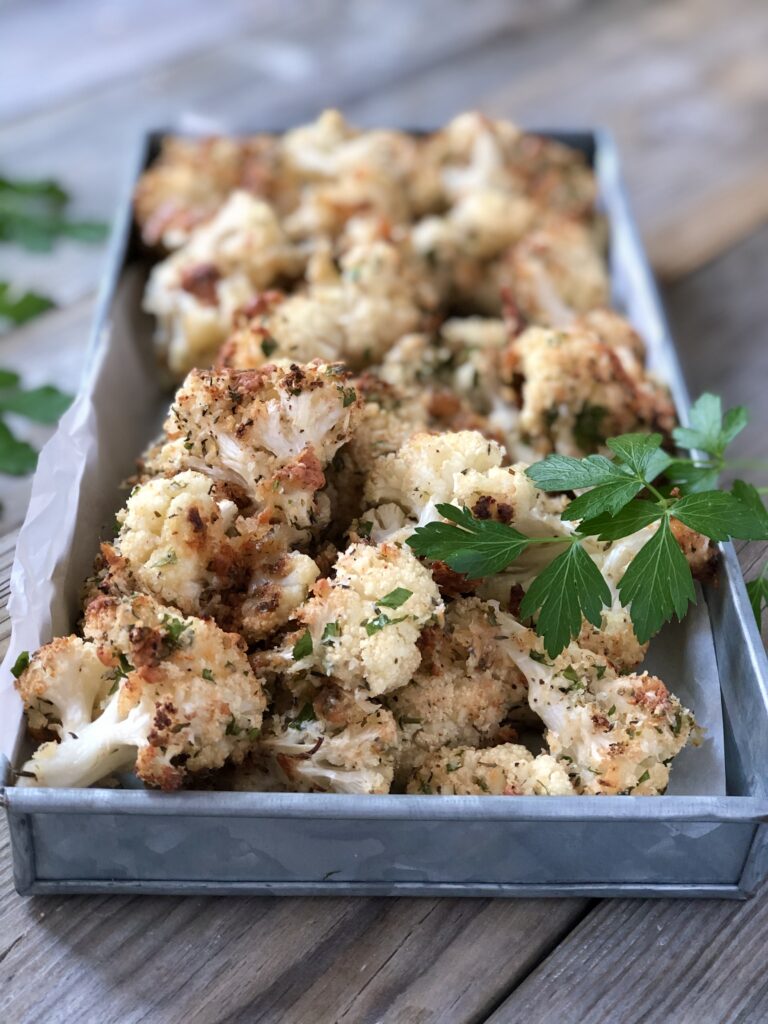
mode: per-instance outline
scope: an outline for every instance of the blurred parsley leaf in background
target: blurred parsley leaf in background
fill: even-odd
[[[7,321],[10,326],[18,326],[30,320],[54,307],[54,302],[48,297],[32,291],[19,293],[14,293],[9,283],[4,281],[0,281],[0,327],[3,321]]]
[[[100,242],[106,237],[107,226],[101,222],[85,220],[72,220],[67,217],[66,210],[70,196],[57,182],[51,180],[29,181],[11,179],[0,176],[0,241],[14,242],[31,251],[49,252],[58,238],[68,237],[86,242]]]

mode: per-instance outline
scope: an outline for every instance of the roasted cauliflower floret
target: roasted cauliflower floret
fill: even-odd
[[[178,391],[165,424],[165,440],[145,457],[145,470],[151,474],[174,474],[190,468],[243,489],[259,513],[267,513],[270,522],[285,523],[300,531],[315,523],[321,515],[314,498],[325,482],[323,470],[340,446],[348,440],[359,404],[358,396],[340,365],[315,363],[304,366],[278,367],[271,365],[252,371],[192,371]]]
[[[351,218],[364,214],[375,214],[392,222],[404,221],[411,215],[407,184],[417,158],[418,144],[412,137],[400,132],[381,130],[361,132],[347,124],[338,111],[327,110],[314,123],[289,131],[283,139],[283,156],[287,170],[303,183],[298,204],[286,220],[286,228],[293,237],[337,236]]]
[[[422,209],[432,209],[483,189],[492,188],[531,199],[541,210],[553,209],[569,217],[586,217],[593,213],[596,194],[594,175],[582,154],[553,140],[525,133],[507,121],[494,120],[477,112],[467,112],[457,116],[441,130],[428,137],[423,145],[413,185],[414,199]]]
[[[554,531],[566,535],[573,529],[558,518],[565,499],[549,496],[539,491],[525,473],[524,466],[502,467],[504,452],[499,444],[474,431],[460,431],[438,435],[416,434],[399,451],[376,462],[366,485],[365,499],[372,508],[364,517],[377,523],[384,513],[392,531],[385,536],[402,541],[418,526],[441,519],[435,507],[439,502],[469,508],[477,518],[492,518],[512,525],[528,535],[539,536],[549,535]],[[540,550],[527,552],[528,565],[538,565],[541,557],[552,557]],[[383,535],[379,526],[370,535],[375,539]],[[401,510],[399,521],[394,509]]]
[[[398,768],[401,774],[408,771],[432,750],[459,745],[479,746],[497,741],[502,731],[502,724],[512,708],[525,705],[527,701],[527,685],[524,677],[509,656],[505,645],[497,640],[500,621],[498,607],[475,599],[460,599],[447,604],[444,624],[425,628],[420,642],[422,661],[411,682],[385,698],[385,702],[395,715],[400,733]]]
[[[314,256],[308,269],[308,284],[304,291],[281,299],[275,297],[258,309],[251,321],[242,323],[228,341],[221,354],[221,364],[237,369],[255,368],[272,358],[305,362],[314,358],[341,359],[351,368],[361,368],[378,361],[400,337],[418,328],[423,318],[417,280],[410,280],[406,258],[398,247],[384,240],[355,246],[343,254],[338,270],[324,250]]]
[[[75,636],[55,638],[36,652],[17,680],[16,687],[24,703],[29,730],[39,738],[52,731],[62,739],[77,733],[93,719],[103,699],[108,695],[114,684],[114,673],[98,659],[94,646]]]
[[[233,193],[213,219],[193,233],[188,242],[152,269],[144,297],[144,309],[157,317],[156,341],[173,372],[180,375],[195,367],[210,365],[231,330],[234,313],[253,299],[257,293],[284,277],[296,277],[303,268],[305,257],[289,243],[272,208],[242,191]]]
[[[285,659],[292,674],[313,670],[333,678],[346,689],[363,689],[375,696],[398,689],[411,679],[421,660],[418,641],[425,626],[442,621],[443,605],[439,591],[429,572],[408,549],[392,544],[372,545],[361,543],[352,545],[336,560],[333,578],[321,579],[315,584],[313,596],[298,610],[296,617],[302,627],[290,637]]]
[[[214,623],[180,614],[144,595],[118,599],[103,597],[92,602],[86,611],[83,656],[90,668],[94,654],[112,673],[114,691],[94,720],[82,726],[76,734],[69,733],[59,742],[44,743],[24,766],[19,784],[64,787],[88,786],[112,772],[133,769],[145,783],[165,789],[178,788],[190,774],[220,767],[228,760],[241,761],[258,735],[266,702],[261,681],[251,672],[240,637],[223,632]]]
[[[672,695],[661,680],[647,674],[619,675],[607,660],[572,643],[553,662],[543,654],[540,641],[533,632],[519,625],[507,622],[504,629],[511,635],[510,656],[528,679],[529,706],[543,721],[547,729],[546,739],[551,754],[565,765],[577,791],[588,794],[657,794],[665,792],[669,777],[668,764],[695,734],[696,726],[692,714]]]
[[[521,313],[530,322],[554,326],[566,326],[578,314],[608,304],[610,296],[609,282],[604,259],[589,231],[577,222],[556,220],[527,235],[502,258],[497,272],[500,285],[508,287]]]
[[[325,684],[310,700],[295,702],[289,711],[273,715],[265,724],[262,738],[250,764],[236,771],[235,789],[262,788],[264,776],[273,780],[276,788],[294,791],[319,791],[364,794],[389,792],[393,776],[397,731],[393,715],[386,709],[362,696],[355,696],[332,684]]]
[[[502,374],[520,405],[519,432],[541,453],[552,451],[578,456],[594,451],[604,443],[605,438],[633,431],[653,429],[669,432],[674,424],[674,410],[667,390],[646,373],[643,366],[627,348],[620,352],[589,331],[570,329],[558,331],[537,327],[526,330],[510,344],[502,360]]]
[[[504,744],[480,750],[464,746],[439,750],[427,756],[411,775],[406,792],[414,794],[524,796],[574,796],[576,791],[562,765],[549,754],[534,755],[523,746],[515,744]]]
[[[207,475],[187,470],[171,478],[155,477],[134,489],[124,510],[117,514],[122,527],[113,545],[102,545],[102,555],[108,569],[100,587],[106,592],[143,591],[179,608],[183,613],[213,617],[222,628],[240,631],[250,642],[262,639],[287,622],[296,607],[304,601],[320,570],[309,556],[296,551],[286,551],[280,528],[272,525],[266,515],[242,516],[235,502],[216,493],[221,487]]]
[[[286,189],[286,174],[278,174],[280,141],[275,136],[259,135],[246,138],[213,137],[192,139],[168,136],[163,139],[160,154],[149,169],[142,175],[134,194],[134,206],[143,241],[150,246],[160,244],[167,249],[175,249],[187,241],[192,230],[215,214],[233,191],[243,189],[252,194],[274,200]]]

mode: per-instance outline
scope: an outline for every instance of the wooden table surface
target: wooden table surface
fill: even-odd
[[[57,177],[75,192],[79,213],[110,218],[139,128],[171,124],[277,126],[313,117],[322,105],[336,104],[361,124],[428,125],[472,106],[535,126],[604,125],[616,133],[641,230],[659,274],[691,390],[716,389],[729,402],[750,404],[754,423],[741,440],[739,455],[760,455],[768,423],[764,391],[768,370],[768,4],[761,0],[675,0],[608,2],[477,0],[262,2],[251,0],[135,0],[130,4],[76,0],[7,0],[0,8],[0,173]],[[768,1019],[768,899],[764,893],[749,902],[321,898],[17,897],[12,888],[7,836],[0,837],[0,1023],[77,1022],[84,1024],[275,1022],[282,1024],[477,1022],[619,1022],[761,1022]],[[29,381],[76,387],[104,251],[66,243],[44,257],[0,246],[0,277],[53,294],[60,307],[0,340],[0,365],[21,369]],[[5,603],[16,528],[23,517],[29,482],[0,478],[5,512],[0,524],[0,603]],[[751,544],[740,551],[748,573],[763,558],[766,545]],[[0,613],[0,652],[7,646],[8,618]]]

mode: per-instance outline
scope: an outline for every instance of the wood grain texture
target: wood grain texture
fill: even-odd
[[[10,893],[8,834],[2,824],[0,889],[4,894],[0,910],[0,1020],[14,1024],[80,1020],[87,1024],[235,1024],[332,1024],[448,1024],[482,1019],[579,919],[588,905],[586,900],[518,901],[409,899],[141,898],[116,897],[22,898]]]
[[[471,105],[540,125],[606,124],[617,134],[640,222],[658,268],[677,281],[665,294],[693,393],[709,387],[754,408],[754,424],[740,441],[740,455],[762,455],[768,412],[761,395],[767,359],[764,286],[768,263],[768,228],[724,252],[768,217],[768,78],[764,56],[768,34],[768,7],[757,0],[667,0],[642,4],[551,0],[537,5],[497,0],[387,4],[326,0],[310,5],[234,2],[204,9],[202,3],[132,4],[130,16],[115,5],[77,0],[72,4],[11,2],[0,8],[0,65],[15,84],[0,99],[2,170],[61,177],[76,193],[79,213],[110,217],[132,138],[142,125],[174,121],[185,110],[197,124],[278,124],[310,117],[324,104],[340,104],[364,123],[431,124]],[[766,898],[742,906],[731,903],[441,900],[83,897],[22,899],[12,892],[7,832],[0,827],[0,1022],[11,1024],[81,1021],[85,1024],[215,1024],[227,1022],[298,1024],[459,1024],[482,1021],[677,1024],[768,1020],[766,986],[760,970],[768,928]],[[0,277],[52,292],[65,307],[1,341],[2,362],[21,367],[29,379],[71,381],[78,376],[103,249],[61,245],[51,257],[31,257],[0,246]],[[5,604],[13,534],[0,538],[0,655],[7,643]],[[0,532],[17,522],[26,483],[9,502],[3,478],[3,498],[12,509]],[[745,569],[763,561],[766,544],[742,546]],[[57,62],[55,56],[80,46],[80,59]]]
[[[768,979],[763,969],[768,931],[768,892],[747,903],[735,904],[723,901],[684,903],[669,901],[620,901],[600,903],[537,970],[533,971],[488,1020],[488,1024],[619,1024],[762,1024],[768,1017]]]

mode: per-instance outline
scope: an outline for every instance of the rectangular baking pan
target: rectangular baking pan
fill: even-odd
[[[89,571],[98,536],[122,500],[117,485],[133,467],[117,441],[129,417],[146,425],[147,440],[156,430],[167,402],[153,364],[150,323],[138,310],[146,268],[133,230],[129,190],[118,214],[97,309],[83,389],[59,428],[59,439],[42,453],[14,569],[13,642],[0,682],[0,765],[13,850],[15,883],[19,893],[227,893],[506,896],[690,896],[746,898],[768,873],[768,663],[753,619],[733,546],[722,544],[718,583],[708,587],[696,613],[674,628],[673,644],[684,652],[692,630],[704,628],[716,654],[724,721],[725,795],[641,797],[502,797],[181,792],[169,794],[142,790],[13,789],[11,767],[24,759],[25,740],[18,699],[11,693],[9,668],[14,654],[70,630],[78,616],[80,583]],[[651,366],[669,383],[680,415],[685,418],[688,397],[656,289],[628,209],[613,141],[601,132],[541,132],[581,149],[597,170],[601,205],[609,223],[609,255],[615,306],[628,315],[648,342]],[[33,556],[27,538],[46,503],[60,500],[78,511],[51,543],[44,574],[25,571]],[[89,427],[89,445],[117,454],[96,482],[89,478],[88,453],[73,445],[62,458],[61,440],[83,423]],[[129,184],[157,152],[162,132],[144,137]]]

